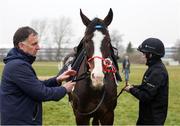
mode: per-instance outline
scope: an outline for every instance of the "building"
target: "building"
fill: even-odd
[[[173,59],[174,55],[174,53],[175,55],[178,50],[178,48],[172,47],[171,48],[169,47],[167,48],[165,48],[165,55],[162,59],[164,63],[168,65],[175,66],[179,65],[179,62],[174,60],[174,57]]]
[[[38,51],[36,60],[43,61],[62,61],[66,55],[72,52],[74,50],[71,48],[61,48],[59,52],[60,53],[56,53],[58,52],[58,49],[56,48],[43,48]],[[173,48],[167,47],[169,48],[165,48],[165,55],[162,59],[166,64],[171,65],[179,65],[179,62],[175,61],[174,61],[173,57],[176,52],[177,52],[177,48],[171,47]],[[0,48],[0,56],[1,62],[2,60],[7,54],[7,52],[11,49],[7,48]],[[58,54],[60,55],[57,55]]]
[[[45,61],[54,61],[63,60],[65,56],[73,51],[73,49],[71,48],[64,48],[60,49],[60,50],[59,52],[61,53],[58,53],[60,55],[57,55],[58,50],[57,48],[43,48],[38,51],[36,60]],[[2,59],[6,56],[10,49],[11,48],[0,48],[0,58],[2,62]]]

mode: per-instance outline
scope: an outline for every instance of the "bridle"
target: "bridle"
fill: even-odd
[[[77,63],[74,63],[74,66],[72,64],[72,68],[76,69],[77,71],[78,72],[81,65],[84,59],[85,59],[86,63],[87,64],[91,62],[95,59],[103,60],[102,61],[103,65],[103,71],[105,74],[110,73],[112,73],[115,77],[116,70],[115,65],[114,67],[113,63],[110,58],[105,58],[97,56],[93,56],[93,57],[87,59],[87,54],[85,49],[83,49],[77,58],[80,61],[78,62],[77,60]],[[79,114],[82,115],[86,116],[84,115],[89,115],[95,112],[96,112],[103,102],[105,97],[106,92],[104,89],[103,94],[101,99],[95,108],[89,112],[84,112],[86,113],[78,111],[78,109],[75,111]],[[89,70],[86,70],[86,71],[77,77],[76,77],[72,80],[75,82],[89,78],[90,78],[90,74],[91,74]],[[78,96],[74,93],[72,94],[76,95],[76,96],[79,100]],[[78,66],[75,64],[79,63],[79,65]],[[75,68],[76,65],[77,68]]]
[[[87,59],[87,55],[86,51],[87,53],[86,49],[83,49],[80,53],[78,57],[77,56],[76,60],[74,64],[72,64],[72,69],[77,71],[78,72],[81,65],[84,59],[86,58],[86,62],[87,60],[86,64],[91,64],[89,63],[95,59],[99,59],[102,60],[103,64],[103,71],[106,75],[106,73],[111,73],[115,74],[117,70],[116,69],[114,65],[113,64],[112,60],[109,58],[105,58],[98,56],[94,56]],[[73,82],[75,82],[85,79],[90,78],[90,72],[91,71],[87,70],[86,71],[77,77],[77,76],[72,79]]]
[[[93,60],[95,58],[101,59],[103,62],[103,72],[106,73],[111,73],[115,74],[116,72],[116,70],[113,64],[112,65],[112,61],[109,59],[105,59],[101,57],[97,56],[95,56],[93,57],[88,59],[88,62]],[[75,82],[85,79],[90,78],[90,74],[91,74],[89,70],[87,70],[87,71],[83,73],[77,77],[78,76],[74,77],[75,78],[71,81]]]

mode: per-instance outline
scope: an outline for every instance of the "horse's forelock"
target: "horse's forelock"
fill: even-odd
[[[94,30],[98,30],[102,32],[103,34],[108,31],[106,26],[102,19],[96,18],[95,17],[87,27],[86,30],[85,35],[92,34],[96,31]],[[102,27],[98,29],[97,28],[96,26],[98,25]]]

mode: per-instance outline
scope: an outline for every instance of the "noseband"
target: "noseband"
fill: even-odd
[[[109,59],[111,58],[105,58],[97,56],[94,56],[90,58],[89,57],[88,62],[89,62],[95,59],[95,58],[98,59],[102,60],[103,62],[103,72],[106,73],[116,73],[116,70],[111,60]]]

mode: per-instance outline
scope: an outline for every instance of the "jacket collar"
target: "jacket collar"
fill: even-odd
[[[16,48],[12,48],[8,53],[7,55],[3,60],[5,64],[10,61],[16,59],[21,59],[25,61],[26,61],[31,64],[35,61],[36,57],[24,52],[23,50]]]
[[[157,58],[154,58],[147,60],[146,64],[149,68],[150,67],[159,62],[162,62],[160,58],[156,59]]]

